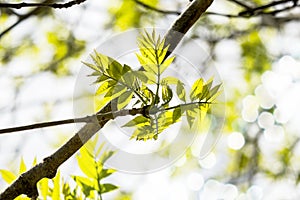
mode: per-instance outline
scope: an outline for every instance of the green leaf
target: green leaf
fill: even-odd
[[[26,165],[23,158],[21,158],[19,170],[19,174],[21,174],[27,170]]]
[[[219,85],[214,86],[209,92],[207,99],[207,101],[210,100],[214,100],[214,98],[218,96],[219,93],[218,92],[221,86],[221,84],[217,84]]]
[[[100,53],[95,50],[94,53],[96,57],[93,57],[91,54],[91,56],[94,61],[94,62],[100,70],[101,71],[103,72],[107,70],[109,66],[109,65],[113,59],[111,61],[109,57]]]
[[[6,183],[10,184],[17,178],[16,175],[11,172],[7,170],[0,170],[0,173],[3,179]]]
[[[45,178],[41,179],[38,183],[39,185],[38,189],[39,187],[40,193],[41,195],[44,200],[47,200],[48,192],[49,188],[48,183],[49,185],[49,179]]]
[[[126,86],[122,85],[117,85],[115,86],[110,88],[107,92],[104,97],[109,97],[113,99],[117,97],[118,97],[125,92],[126,92],[127,88]]]
[[[99,172],[99,177],[100,175],[101,179],[105,178],[109,176],[115,172],[116,172],[116,170],[110,169],[102,169],[100,173]]]
[[[157,66],[154,64],[150,62],[149,61],[149,60],[142,56],[143,55],[137,54],[136,55],[141,65],[144,69],[146,71],[151,73],[158,74],[157,70]]]
[[[145,83],[151,84],[155,84],[156,82],[156,78],[154,74],[149,72],[143,71],[136,71],[132,74],[135,76],[144,83],[147,84]]]
[[[145,141],[150,139],[154,139],[154,137],[156,134],[155,130],[152,126],[148,125],[144,125],[144,126],[139,127],[135,130],[130,139],[142,140]]]
[[[78,154],[76,158],[77,158],[77,162],[82,172],[88,177],[92,178],[96,178],[97,176],[97,175],[94,158],[92,156],[89,152],[89,151],[84,148],[81,148],[80,150],[80,154]]]
[[[173,93],[170,87],[166,85],[163,85],[162,88],[162,98],[164,102],[164,104],[166,104],[170,102],[173,96]]]
[[[164,85],[178,84],[180,82],[178,78],[172,77],[168,76],[170,77],[163,78],[161,81],[161,84]]]
[[[141,65],[142,65],[146,72],[152,73],[158,77],[157,79],[158,81],[160,76],[173,61],[175,57],[170,57],[172,58],[165,59],[165,57],[168,51],[169,46],[165,47],[165,39],[160,40],[160,36],[156,37],[156,34],[154,30],[153,31],[151,35],[150,34],[146,32],[143,34],[141,36],[138,40],[138,44],[140,52],[140,54],[136,54],[137,57]]]
[[[104,184],[101,184],[101,192],[102,194],[105,193],[112,191],[118,188],[118,187],[112,184],[106,184],[108,183]]]
[[[149,104],[151,104],[154,99],[154,94],[148,87],[144,86],[142,86],[141,91],[140,91],[142,95],[142,96],[146,98],[146,102]]]
[[[58,171],[56,175],[52,180],[53,180],[53,187],[52,196],[52,200],[60,200],[60,172]]]
[[[117,84],[117,82],[113,80],[108,80],[110,81],[107,81],[101,84],[98,88],[96,92],[96,95],[99,95],[107,92],[109,89]]]
[[[191,101],[193,101],[202,93],[203,87],[203,79],[201,78],[197,80],[196,80],[193,85],[191,89],[190,96]]]
[[[123,75],[129,72],[133,72],[132,71],[131,67],[125,64],[123,66],[122,73]]]
[[[171,57],[167,59],[160,65],[160,73],[162,73],[167,69],[165,68],[169,67],[175,58],[176,57]]]
[[[186,94],[185,90],[184,85],[180,80],[177,84],[176,91],[178,98],[182,101],[186,102]]]
[[[187,110],[186,112],[186,116],[190,129],[192,127],[197,117],[197,112],[193,110]]]
[[[108,105],[106,104],[112,100],[112,98],[110,97],[98,98],[96,95],[95,100],[95,104],[96,106],[95,110],[97,110],[97,111],[101,109],[105,106]]]
[[[149,119],[143,116],[138,116],[128,122],[124,125],[121,127],[129,127],[138,126],[149,125],[150,123]]]
[[[98,163],[104,163],[115,153],[112,151],[107,151],[109,152],[104,152],[99,159]]]
[[[133,73],[132,72],[128,72],[121,77],[121,81],[119,82],[122,82],[130,88],[134,86],[136,81],[136,79]]]
[[[110,62],[109,65],[108,69],[107,71],[109,75],[111,75],[112,78],[119,80],[122,74],[123,68],[121,64],[112,58],[109,57]]]
[[[102,75],[100,74],[96,81],[93,83],[100,83],[109,79],[111,79],[106,75]]]
[[[83,64],[96,71],[97,72],[99,72],[100,71],[98,67],[95,65],[90,63],[84,62],[82,62]]]
[[[182,111],[180,107],[176,108],[175,108],[173,112],[172,118],[173,122],[175,122],[180,119],[182,115]]]
[[[166,55],[168,51],[170,45],[169,45],[165,47],[164,48],[165,43],[165,39],[163,39],[161,43],[159,43],[158,47],[158,51],[159,63],[162,63],[165,58]]]
[[[96,190],[95,187],[95,182],[88,178],[79,176],[74,176],[72,177],[77,184],[81,187],[82,191],[86,197],[91,197],[91,192],[95,190]]]
[[[128,105],[131,100],[134,93],[131,91],[127,91],[125,92],[121,95],[120,96],[118,99],[117,107],[119,111],[120,110]]]
[[[197,96],[197,97],[200,101],[206,99],[206,101],[209,96],[209,92],[212,85],[213,80],[212,77],[209,81],[208,79],[208,82],[204,85],[202,89],[202,93],[199,93]]]

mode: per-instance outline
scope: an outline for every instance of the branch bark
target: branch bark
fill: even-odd
[[[24,2],[20,3],[0,3],[0,7],[5,8],[9,8],[20,9],[26,7],[48,7],[61,9],[62,8],[68,8],[73,6],[77,4],[78,5],[86,1],[87,0],[74,0],[64,3],[28,3]]]
[[[93,122],[88,123],[78,132],[65,144],[55,152],[51,155],[43,160],[43,162],[35,166],[23,174],[6,189],[0,196],[0,200],[6,200],[13,199],[22,194],[26,194],[29,198],[35,199],[38,197],[37,182],[43,178],[51,178],[55,177],[58,167],[71,157],[75,153],[95,134],[111,119],[113,119],[112,113],[110,116],[97,118],[93,118]],[[170,45],[169,52],[168,56],[174,50],[181,40],[183,36],[194,24],[206,10],[211,4],[214,0],[194,0],[186,9],[177,19],[166,34],[166,43]],[[100,111],[100,113],[107,113],[113,111],[116,106],[114,102],[111,102]],[[178,34],[179,31],[182,34]]]

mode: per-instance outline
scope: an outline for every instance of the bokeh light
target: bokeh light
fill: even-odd
[[[200,166],[206,169],[210,169],[210,168],[214,167],[214,166],[216,163],[216,157],[214,153],[212,152],[210,153],[203,159],[199,160],[199,162]]]
[[[244,146],[245,142],[244,136],[240,133],[238,132],[234,132],[232,133],[228,136],[227,142],[229,147],[230,148],[236,150],[238,150],[242,148]]]
[[[187,180],[187,184],[188,188],[194,191],[197,191],[201,189],[204,184],[204,180],[203,176],[199,173],[192,172],[194,173],[189,174]]]

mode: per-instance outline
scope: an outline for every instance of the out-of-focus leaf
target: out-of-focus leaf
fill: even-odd
[[[271,65],[271,61],[268,55],[268,52],[257,31],[253,31],[253,32],[243,38],[242,39],[241,47],[242,47],[243,69],[245,69],[245,78],[253,83],[253,81],[257,82],[260,80],[254,80],[255,76],[256,77],[254,73],[261,74],[267,70],[270,69]]]
[[[27,170],[27,168],[23,158],[21,158],[19,170],[19,174],[21,174]]]
[[[60,200],[60,193],[61,195],[60,188],[60,172],[58,171],[56,175],[52,180],[53,180],[53,187],[52,196],[52,200]]]
[[[95,186],[95,182],[88,178],[79,176],[74,176],[72,177],[77,184],[81,187],[82,191],[86,197],[93,197],[92,195],[92,191],[96,190]]]
[[[95,166],[95,162],[93,158],[89,152],[85,148],[81,148],[80,150],[80,154],[76,156],[78,164],[82,172],[88,177],[92,178],[96,178],[97,176],[97,174]]]
[[[49,188],[48,183],[49,185],[49,179],[45,178],[42,179],[38,182],[40,191],[40,194],[44,200],[47,200],[47,197]]]
[[[118,188],[118,187],[112,184],[105,183],[107,184],[102,184],[101,187],[101,192],[102,194],[105,193],[112,191]]]
[[[10,171],[1,169],[0,171],[1,177],[2,175],[3,180],[9,184],[10,184],[17,178],[16,175],[11,172]]]
[[[145,125],[150,124],[150,123],[149,119],[143,116],[138,116],[128,122],[124,125],[121,127],[130,127],[137,126],[141,126]]]
[[[131,91],[127,91],[125,92],[121,95],[120,96],[118,99],[118,103],[117,104],[118,110],[120,110],[128,105],[131,100],[134,93]]]
[[[177,84],[176,88],[176,92],[179,99],[182,101],[186,102],[186,92],[184,86],[184,85],[180,80]]]

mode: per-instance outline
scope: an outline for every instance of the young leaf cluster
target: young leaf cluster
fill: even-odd
[[[93,199],[98,199],[103,194],[109,192],[118,188],[118,187],[112,184],[108,183],[101,183],[103,179],[111,175],[116,170],[104,168],[103,163],[113,155],[113,152],[109,151],[110,152],[105,152],[100,155],[103,149],[103,143],[93,154],[86,148],[81,148],[78,156],[77,154],[77,161],[79,166],[81,170],[85,176],[74,176],[72,177],[77,184],[80,188],[86,198]],[[97,141],[94,141],[96,145]]]
[[[112,58],[106,56],[95,51],[95,55],[90,55],[93,60],[93,64],[89,63],[83,63],[95,71],[91,74],[98,77],[95,83],[100,84],[95,95],[104,95],[102,105],[113,99],[117,98],[117,108],[121,109],[129,106],[134,107],[142,107],[147,108],[145,113],[134,118],[124,125],[124,127],[134,127],[136,128],[131,138],[139,140],[157,139],[159,134],[163,132],[166,128],[179,121],[182,116],[186,115],[189,125],[192,126],[200,114],[207,111],[211,102],[215,99],[221,86],[219,85],[212,87],[212,78],[206,84],[202,78],[197,80],[194,84],[188,96],[183,82],[174,77],[164,75],[164,73],[174,60],[175,56],[167,58],[169,46],[165,44],[165,39],[156,34],[154,30],[151,34],[147,32],[143,33],[138,39],[138,45],[139,51],[136,56],[143,70],[134,70],[126,64],[122,65]],[[182,103],[175,106],[171,106],[175,94]]]
[[[89,150],[86,148],[81,148],[80,153],[77,157],[77,161],[80,168],[84,175],[85,176],[72,176],[72,177],[76,184],[75,188],[70,186],[70,184],[65,182],[58,171],[55,177],[51,181],[45,178],[39,181],[37,186],[39,193],[39,199],[45,199],[59,200],[63,199],[68,200],[78,199],[76,200],[91,199],[100,199],[102,194],[112,191],[118,188],[118,187],[110,183],[102,183],[102,180],[107,177],[114,173],[114,170],[104,168],[102,164],[114,154],[110,151],[103,151],[103,145],[96,149],[97,139],[96,137],[94,140],[88,142],[86,145],[89,145]],[[0,174],[5,182],[9,184],[16,180],[18,176],[26,171],[27,167],[23,159],[21,160],[18,173],[14,173],[8,170],[0,169]],[[18,200],[29,200],[31,199],[23,195],[20,196],[15,199]],[[37,164],[36,159],[35,159],[32,165],[33,166]],[[94,153],[90,153],[94,151]]]

